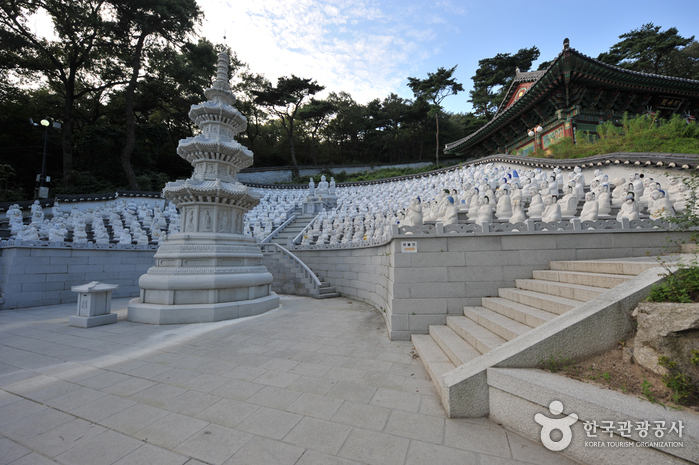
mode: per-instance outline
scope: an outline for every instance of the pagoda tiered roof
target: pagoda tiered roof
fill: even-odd
[[[559,110],[565,113],[563,117],[584,112],[600,115],[595,124],[618,117],[625,112],[632,114],[642,113],[651,107],[694,114],[699,110],[699,81],[639,72],[607,64],[570,48],[566,39],[563,50],[545,70],[530,72],[517,72],[515,78],[509,87],[494,118],[475,132],[459,140],[446,144],[445,154],[485,155],[501,152],[534,126],[548,122]],[[658,103],[669,100],[675,108],[665,108]],[[515,100],[515,93],[521,94]]]

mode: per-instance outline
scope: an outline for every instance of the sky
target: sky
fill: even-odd
[[[537,46],[542,53],[531,69],[536,69],[538,62],[553,60],[561,51],[564,38],[569,38],[571,47],[589,56],[596,57],[619,41],[619,36],[650,22],[665,29],[675,26],[683,37],[699,36],[699,1],[589,0],[582,2],[499,0],[245,0],[197,0],[206,17],[199,32],[214,43],[226,43],[253,72],[263,74],[274,83],[278,77],[292,75],[314,79],[326,88],[321,97],[331,92],[348,92],[357,102],[364,103],[376,98],[383,99],[393,92],[404,98],[413,98],[407,84],[407,77],[425,78],[440,67],[449,68],[458,65],[454,77],[466,90],[443,101],[446,111],[466,112],[471,110],[468,94],[479,60],[492,57],[499,53],[514,53],[523,48]]]

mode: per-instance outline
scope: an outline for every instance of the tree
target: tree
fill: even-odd
[[[661,26],[656,26],[652,23],[648,23],[618,37],[622,40],[610,48],[609,52],[602,53],[598,56],[599,60],[609,64],[621,66],[633,70],[648,73],[667,75],[673,75],[670,58],[672,53],[688,45],[694,40],[694,36],[687,38],[680,36],[677,29],[673,27],[661,32]]]
[[[202,12],[194,0],[142,0],[135,2],[128,0],[115,0],[114,4],[116,11],[117,22],[115,30],[118,34],[120,51],[131,70],[131,74],[124,93],[124,103],[126,138],[120,160],[131,190],[135,190],[139,188],[131,162],[131,158],[136,140],[135,129],[134,98],[144,58],[150,48],[155,47],[157,38],[169,43],[181,43],[183,38],[193,31],[194,27],[200,20]]]
[[[22,78],[35,80],[45,77],[51,89],[63,97],[62,122],[63,182],[69,182],[73,165],[73,148],[72,139],[74,114],[76,102],[91,93],[97,93],[121,83],[107,52],[111,46],[109,40],[114,24],[108,11],[109,6],[105,0],[5,0],[0,7],[0,61],[6,69],[10,69]],[[52,22],[56,39],[50,40],[33,31],[29,19],[33,15],[38,13],[46,14]],[[102,79],[110,75],[116,80]],[[102,70],[99,76],[94,69]]]
[[[261,127],[267,115],[260,106],[255,103],[255,96],[254,92],[260,92],[267,88],[271,87],[271,83],[267,80],[263,74],[253,73],[247,66],[238,76],[238,82],[233,86],[233,90],[237,95],[237,107],[243,115],[245,115],[248,121],[245,133],[249,142],[248,148],[255,153],[255,141],[259,136],[261,131]]]
[[[444,68],[440,67],[436,73],[428,73],[428,78],[423,80],[411,77],[408,77],[408,85],[418,99],[422,99],[432,104],[428,117],[434,116],[436,123],[436,164],[439,165],[439,152],[440,148],[439,139],[439,116],[442,110],[441,103],[448,96],[455,95],[459,92],[464,90],[462,85],[452,77],[457,67],[456,65],[448,70]]]
[[[540,53],[537,47],[533,47],[521,49],[513,55],[508,53],[501,53],[492,58],[483,59],[479,61],[479,67],[473,77],[474,88],[470,92],[469,102],[473,105],[475,116],[484,117],[488,122],[495,115],[507,89],[515,75],[516,67],[525,72],[531,68],[533,62],[539,57]]]
[[[327,123],[329,119],[335,112],[334,104],[327,100],[318,100],[311,98],[310,102],[300,108],[297,115],[298,119],[308,127],[310,136],[309,153],[314,164],[318,164],[316,153],[316,148],[318,144],[317,139],[320,131]]]
[[[306,99],[314,95],[324,89],[324,86],[319,85],[315,80],[301,78],[292,74],[290,78],[285,76],[279,78],[276,87],[270,85],[261,91],[255,91],[255,102],[270,109],[270,111],[279,118],[283,128],[287,135],[290,147],[291,158],[293,166],[293,176],[298,177],[300,173],[298,168],[293,137],[295,120],[300,107]]]

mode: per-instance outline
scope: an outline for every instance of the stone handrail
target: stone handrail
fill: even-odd
[[[279,253],[290,261],[294,262],[304,270],[304,276],[311,279],[315,292],[318,293],[321,286],[321,282],[312,270],[296,256],[284,247],[276,243],[266,243],[261,245],[263,254],[266,253]]]
[[[305,232],[309,230],[314,224],[317,219],[318,219],[318,215],[316,215],[306,226],[306,227],[299,232],[299,234],[290,241],[289,244],[293,245],[298,244],[301,240]]]
[[[288,217],[286,221],[279,226],[259,243],[268,243],[275,237],[287,226],[297,217],[292,212],[297,208],[295,206],[286,211],[287,218]]]
[[[501,235],[505,234],[550,233],[556,234],[567,233],[583,233],[587,234],[615,232],[628,232],[671,231],[676,229],[674,224],[668,220],[652,220],[648,219],[630,220],[624,218],[620,221],[611,218],[592,221],[580,221],[578,217],[572,219],[553,222],[546,222],[529,219],[523,222],[514,224],[507,222],[460,223],[451,225],[445,225],[440,222],[416,226],[405,226],[393,225],[391,235],[385,239],[374,239],[357,243],[319,244],[306,245],[296,244],[291,244],[290,248],[294,250],[309,250],[359,248],[379,246],[387,243],[396,238],[439,237],[465,236],[494,234]]]

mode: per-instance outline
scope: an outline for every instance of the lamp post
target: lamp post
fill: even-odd
[[[41,173],[38,180],[39,184],[35,194],[35,199],[44,198],[48,198],[48,188],[45,183],[51,180],[46,175],[47,143],[48,141],[48,129],[51,124],[47,116],[47,118],[41,120],[40,123],[35,123],[30,117],[30,123],[35,126],[39,126],[39,124],[44,127],[44,141],[42,163]],[[54,121],[53,126],[56,130],[61,128],[61,124]]]
[[[542,132],[543,132],[543,127],[540,125],[537,126],[529,130],[528,135],[530,137],[534,137],[534,153],[536,153],[537,149],[537,140],[536,136]]]

